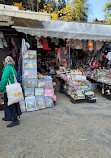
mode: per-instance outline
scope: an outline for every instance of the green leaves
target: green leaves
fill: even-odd
[[[111,12],[110,14],[111,10],[111,1],[109,0],[108,1],[105,5],[103,9],[103,10],[105,13],[105,23],[111,23]]]

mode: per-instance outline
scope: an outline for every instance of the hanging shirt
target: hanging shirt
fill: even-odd
[[[106,57],[108,60],[111,60],[111,52],[108,52],[108,53]]]
[[[61,48],[58,48],[57,51],[57,59],[59,62],[60,64],[61,62]]]
[[[43,48],[45,50],[51,50],[51,48],[49,48],[47,39],[43,37],[42,36]]]
[[[99,51],[102,47],[104,44],[104,42],[100,41],[96,41],[96,50]]]

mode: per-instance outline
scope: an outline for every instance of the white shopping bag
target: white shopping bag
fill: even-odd
[[[6,89],[8,101],[8,106],[13,104],[16,103],[17,103],[24,100],[22,89],[20,83],[18,83],[13,70],[12,68],[14,78],[14,82],[12,85],[8,79],[9,85],[7,83]]]

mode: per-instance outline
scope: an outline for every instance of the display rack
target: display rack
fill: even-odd
[[[22,101],[20,104],[20,106],[23,112],[25,111],[25,104],[26,106],[26,111],[32,111],[39,110],[51,107],[53,107],[55,99],[54,91],[53,87],[52,78],[49,76],[44,76],[40,74],[37,73],[37,52],[33,50],[28,50],[23,53],[22,68],[22,83],[24,91],[25,100],[24,104]]]
[[[95,103],[96,101],[96,97],[94,96],[94,92],[93,92],[90,84],[86,79],[86,77],[81,74],[74,74],[72,75],[71,71],[70,73],[68,72],[69,73],[63,72],[65,73],[60,73],[59,72],[58,77],[60,81],[61,86],[60,88],[60,92],[63,93],[67,94],[67,96],[69,96],[71,100],[72,103],[83,102],[85,101],[86,103],[86,101],[90,103]],[[80,79],[81,77],[81,81]]]
[[[97,87],[96,87],[101,94],[108,99],[110,99],[111,101],[111,70],[101,69],[96,69],[92,71],[91,74],[88,74],[87,77],[92,83],[96,83],[97,85]]]

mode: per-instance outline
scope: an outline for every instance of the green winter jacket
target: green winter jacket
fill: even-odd
[[[6,93],[6,86],[8,82],[8,78],[10,81],[12,85],[14,82],[13,72],[14,71],[14,73],[17,79],[17,73],[13,65],[8,65],[4,67],[1,79],[0,84],[0,92],[2,92]],[[13,69],[13,71],[11,70]]]

